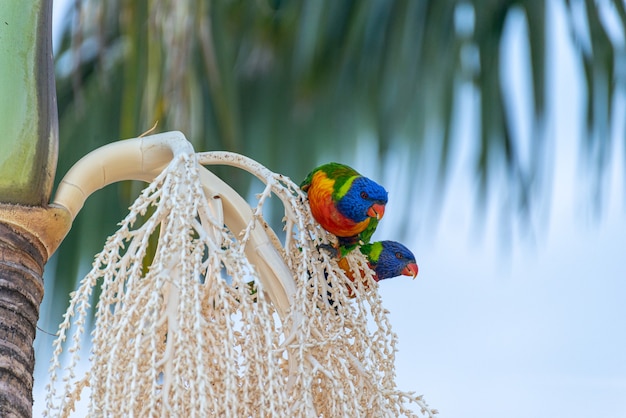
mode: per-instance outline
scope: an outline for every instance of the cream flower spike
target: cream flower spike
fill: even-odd
[[[196,153],[181,132],[169,132],[116,142],[89,153],[70,170],[60,184],[52,206],[73,220],[90,194],[114,182],[134,179],[149,183],[129,209],[129,213],[94,260],[93,267],[73,294],[54,343],[46,397],[46,416],[69,416],[81,398],[87,398],[88,416],[264,416],[271,417],[358,416],[432,416],[437,412],[429,408],[420,396],[396,388],[394,363],[397,342],[377,291],[365,291],[360,282],[351,285],[335,260],[317,247],[331,238],[313,221],[305,196],[289,178],[273,172],[245,156],[224,152]],[[265,184],[252,206],[203,165],[237,166],[259,178]],[[285,207],[283,243],[263,219],[263,207],[275,195]],[[82,365],[80,357],[92,308],[95,316],[88,364]],[[346,257],[353,271],[368,271],[365,258],[357,252]],[[101,287],[96,306],[91,308],[95,286]],[[154,256],[148,255],[149,243],[158,240]],[[365,276],[369,289],[377,287],[370,273]],[[69,352],[65,365],[61,362],[63,349]]]
[[[118,141],[101,147],[85,156],[72,167],[60,182],[53,204],[68,209],[73,220],[82,207],[86,199],[94,192],[110,184],[125,180],[140,180],[150,183],[160,174],[175,157],[194,154],[193,147],[179,130],[138,138]],[[286,311],[289,306],[287,291],[293,292],[293,279],[281,259],[276,253],[276,245],[281,246],[274,234],[269,228],[255,228],[250,238],[251,246],[247,254],[262,271],[261,277],[276,277],[285,289],[273,292],[282,311]],[[201,167],[200,176],[206,195],[221,199],[220,203],[226,206],[225,215],[225,222],[232,231],[242,231],[251,223],[253,215],[247,202],[219,178],[209,171]],[[232,155],[220,153],[225,161],[216,158],[210,159],[212,153],[204,153],[207,164],[218,163],[234,165]],[[255,168],[264,174],[270,171],[255,162]],[[244,156],[236,156],[243,160]],[[271,283],[265,283],[271,288]]]

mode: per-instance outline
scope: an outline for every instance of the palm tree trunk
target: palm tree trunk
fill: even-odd
[[[49,200],[57,161],[57,117],[51,46],[51,22],[52,0],[32,0],[6,1],[0,0],[0,99],[0,126],[3,132],[0,143],[0,417],[31,417],[33,400],[34,341],[40,305],[43,295],[43,265],[64,234],[53,239],[55,246],[50,246],[49,232],[62,216],[47,207]]]
[[[0,223],[0,417],[32,417],[32,393],[33,383],[34,351],[33,344],[39,312],[39,306],[43,297],[43,266],[47,257],[45,249],[38,239],[25,230],[11,224]]]

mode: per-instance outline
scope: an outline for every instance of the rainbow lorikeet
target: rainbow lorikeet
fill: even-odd
[[[383,187],[346,165],[331,162],[318,167],[310,173],[301,184],[301,189],[307,193],[312,214],[315,220],[327,231],[337,236],[342,256],[358,245],[368,243],[377,226],[378,222],[383,216],[388,197],[387,192]]]
[[[416,277],[418,273],[418,267],[413,254],[408,248],[399,242],[386,240],[363,245],[359,249],[367,258],[369,267],[374,271],[373,277],[376,282],[402,275]],[[343,269],[350,280],[354,282],[355,278],[345,258],[341,258],[338,262],[339,267]],[[367,289],[367,281],[363,279],[362,282]],[[349,288],[349,295],[353,298],[352,289]]]
[[[374,272],[373,278],[376,282],[402,275],[416,277],[418,273],[418,267],[413,254],[408,248],[399,242],[386,240],[363,245],[359,249],[368,261],[368,265]],[[345,273],[349,280],[354,282],[355,278],[346,258],[343,257],[338,260],[338,265]],[[257,294],[257,290],[254,280],[247,283],[251,295]],[[337,310],[337,307],[332,299],[332,293],[327,293],[329,304]],[[368,290],[368,282],[364,278],[364,272],[361,272],[363,286]],[[355,296],[351,287],[347,285],[348,291],[348,296],[354,298]]]

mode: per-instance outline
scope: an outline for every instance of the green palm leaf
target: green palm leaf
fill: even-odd
[[[538,1],[459,0],[321,1],[314,2],[221,0],[210,2],[191,0],[150,2],[78,1],[57,55],[61,139],[60,176],[81,156],[100,145],[119,138],[138,136],[158,121],[158,130],[182,130],[198,150],[227,150],[243,153],[299,181],[326,156],[353,153],[363,136],[374,136],[383,163],[388,150],[399,149],[417,156],[418,163],[430,160],[438,185],[444,186],[459,144],[453,133],[456,113],[470,110],[459,107],[462,87],[471,86],[478,94],[479,131],[473,137],[479,196],[484,201],[504,168],[512,206],[518,213],[526,213],[544,182],[543,171],[552,164],[546,151],[552,139],[546,133],[547,66],[552,63],[546,47],[551,21],[548,17],[555,6]],[[616,70],[625,53],[612,43],[598,6],[590,0],[564,3],[572,37],[582,45],[578,58],[586,73],[587,109],[585,145],[598,186],[607,163],[615,91],[623,93],[624,75]],[[532,81],[532,139],[527,159],[522,157],[514,126],[514,116],[505,110],[512,99],[501,75],[506,62],[502,52],[505,29],[516,18],[525,23]],[[87,231],[102,242],[140,187],[128,183],[94,196],[77,219],[72,231],[60,251],[65,263],[73,265],[96,250],[90,245],[77,245],[74,240],[83,240]],[[249,183],[239,173],[225,168],[217,174],[224,176],[245,195]],[[612,12],[624,33],[626,18],[623,2],[614,2]],[[586,35],[575,23],[580,11],[589,29],[587,47],[583,41]],[[111,208],[100,214],[92,212],[104,207]],[[442,198],[439,186],[434,200]]]

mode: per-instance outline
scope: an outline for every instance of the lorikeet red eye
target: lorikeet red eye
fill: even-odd
[[[368,197],[370,196],[366,193],[368,192],[362,191],[360,194],[361,198],[366,199],[370,198]]]
[[[395,255],[396,258],[398,259],[402,259],[403,257],[403,256],[400,252],[396,252]]]

